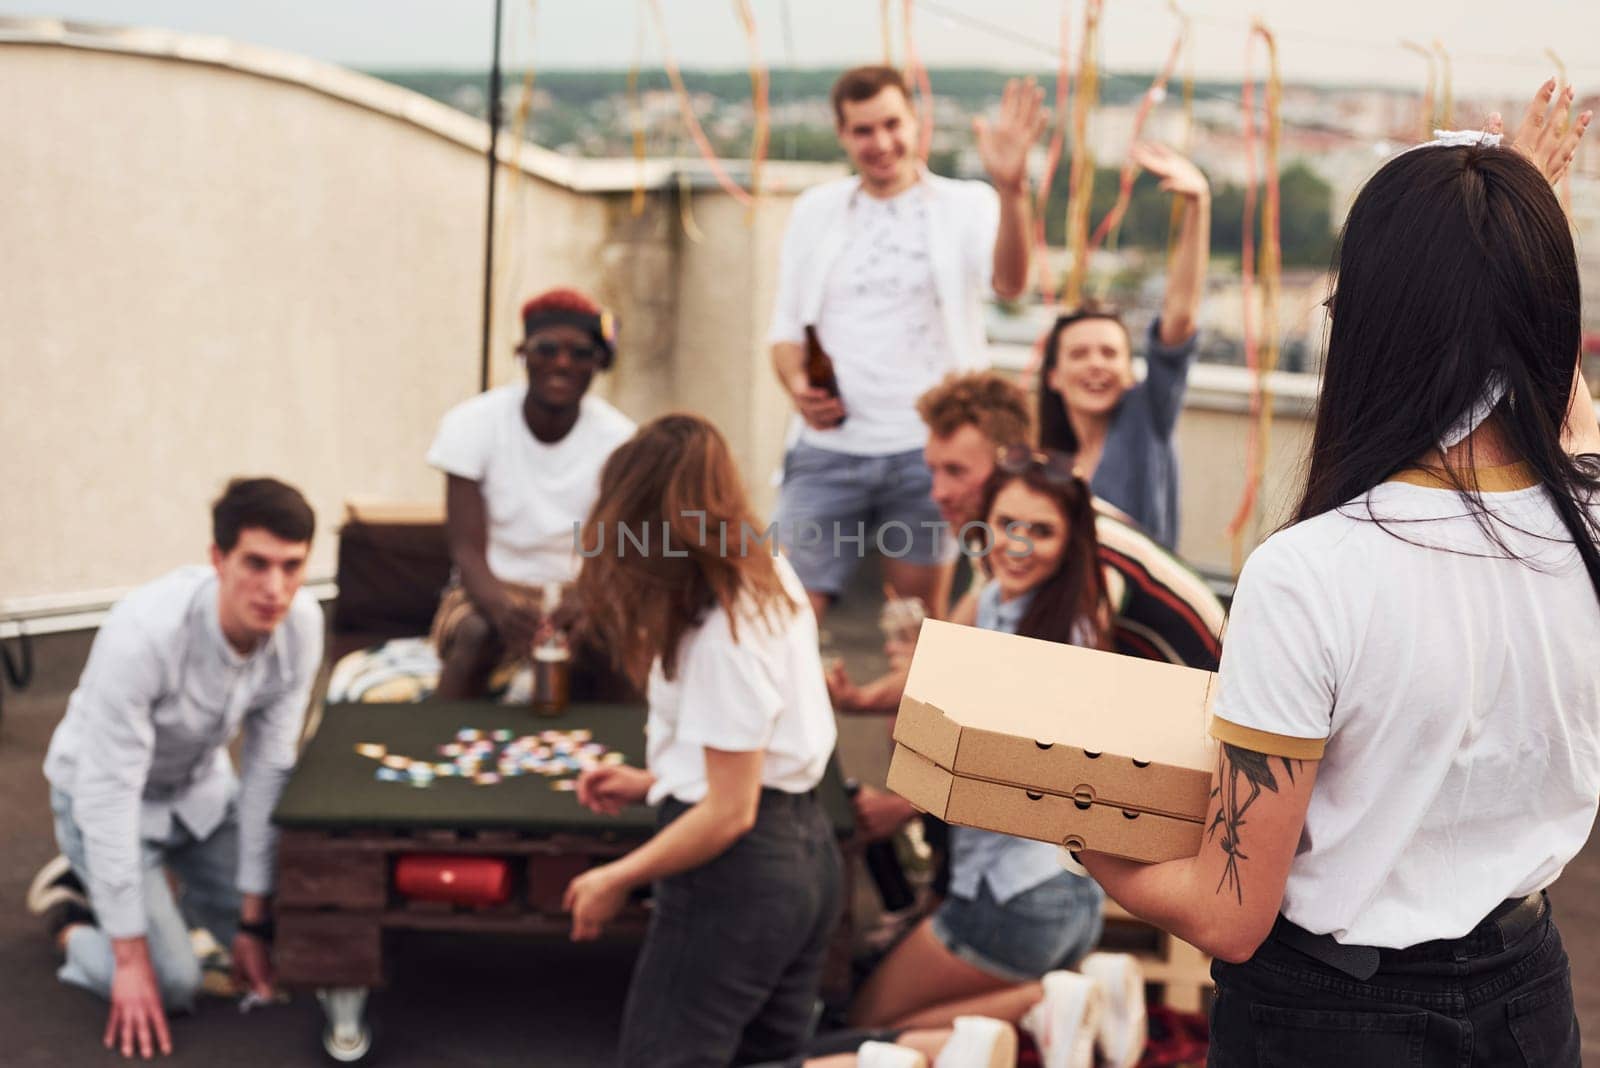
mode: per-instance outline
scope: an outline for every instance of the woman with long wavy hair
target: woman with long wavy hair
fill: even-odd
[[[857,1026],[908,1025],[938,1015],[937,1009],[1013,988],[1075,963],[1093,948],[1101,929],[1102,892],[1091,879],[1063,870],[1055,845],[967,827],[950,828],[950,890],[937,910],[894,948],[862,988],[851,1010]],[[985,487],[981,513],[987,526],[979,540],[990,579],[978,598],[977,627],[1103,650],[1109,647],[1110,610],[1098,555],[1094,510],[1087,484],[1074,474],[1072,456],[1017,445],[1003,450]],[[1044,996],[1037,988],[1028,988],[1019,1009]]]
[[[620,859],[574,878],[565,896],[577,941],[597,937],[635,888],[653,883],[654,909],[624,1010],[618,1063],[631,1067],[741,1064],[796,1056],[809,1036],[824,954],[841,905],[840,856],[816,791],[837,735],[818,651],[818,627],[793,568],[764,544],[726,442],[710,423],[693,415],[668,415],[647,425],[612,454],[601,473],[599,498],[581,534],[584,563],[576,587],[589,627],[648,698],[647,768],[599,767],[579,779],[578,800],[595,811],[614,814],[627,804],[656,805],[661,827],[651,840]]]
[[[1082,861],[1116,901],[1216,956],[1211,1066],[1453,1065],[1576,1068],[1582,1061],[1567,959],[1544,892],[1588,839],[1600,790],[1600,456],[1573,454],[1595,441],[1594,412],[1579,374],[1580,284],[1570,225],[1550,185],[1569,165],[1588,112],[1564,135],[1547,115],[1555,80],[1542,87],[1511,145],[1485,135],[1454,135],[1403,153],[1382,167],[1355,199],[1341,237],[1332,320],[1306,487],[1291,522],[1256,549],[1239,580],[1220,667],[1211,732],[1220,744],[1214,794],[1197,858],[1145,866],[1085,852]]]

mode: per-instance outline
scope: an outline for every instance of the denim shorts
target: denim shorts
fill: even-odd
[[[932,476],[919,449],[880,456],[837,452],[797,441],[785,456],[782,485],[777,510],[778,538],[807,591],[837,595],[846,587],[858,563],[870,552],[914,565],[933,565],[953,560],[958,550],[955,531],[948,530],[932,500]]]
[[[1064,871],[1000,904],[993,896],[986,880],[980,882],[977,897],[970,899],[949,895],[932,916],[931,930],[949,952],[988,973],[1016,982],[1036,979],[1050,971],[1068,966],[1089,952],[1099,940],[1103,922],[1103,892],[1095,881]]]

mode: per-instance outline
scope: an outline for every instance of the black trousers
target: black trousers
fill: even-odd
[[[1580,1044],[1567,955],[1547,909],[1543,917],[1510,945],[1491,919],[1463,938],[1425,943],[1403,950],[1382,950],[1378,973],[1360,981],[1285,944],[1278,935],[1285,920],[1251,960],[1238,966],[1218,961],[1212,967],[1218,995],[1212,1011],[1209,1068],[1406,1068],[1581,1068]]]
[[[721,855],[704,865],[655,884],[654,910],[628,992],[620,1040],[619,1064],[627,1068],[715,1068],[786,1059],[800,1053],[811,1035],[825,953],[842,908],[841,859],[829,821],[814,794],[794,795],[763,789],[755,827]],[[688,807],[669,799],[660,810],[662,827],[679,817]]]

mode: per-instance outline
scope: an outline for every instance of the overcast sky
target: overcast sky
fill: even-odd
[[[1600,0],[1519,0],[1515,4],[1462,0],[1346,0],[1317,4],[1299,0],[1190,0],[1182,6],[1194,16],[1196,66],[1200,74],[1237,78],[1243,68],[1248,19],[1259,14],[1278,32],[1284,74],[1291,80],[1422,85],[1425,61],[1399,48],[1400,39],[1442,40],[1453,56],[1457,94],[1529,89],[1555,70],[1544,49],[1559,45],[1579,90],[1600,91]],[[488,62],[494,0],[2,0],[0,13],[44,15],[212,33],[358,67],[481,67]],[[1034,69],[1051,67],[1063,0],[916,0],[913,18],[917,47],[930,65],[977,65]],[[514,65],[627,67],[635,53],[637,31],[649,16],[643,0],[536,0],[507,0],[506,60]],[[752,0],[764,56],[770,65],[827,66],[878,60],[883,50],[878,0]],[[730,0],[663,0],[673,52],[684,66],[739,68],[746,62],[746,43]],[[1104,0],[1103,58],[1112,69],[1152,69],[1160,63],[1177,27],[1165,0]],[[659,63],[659,47],[651,30],[643,44],[646,64]],[[893,0],[897,58],[904,59],[899,0]],[[1084,0],[1073,0],[1075,25]]]

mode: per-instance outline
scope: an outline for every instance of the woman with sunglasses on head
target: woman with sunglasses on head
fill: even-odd
[[[817,625],[796,572],[763,541],[727,443],[711,424],[694,415],[671,415],[655,420],[612,454],[601,474],[599,499],[584,528],[577,593],[589,626],[648,697],[647,768],[605,767],[587,773],[578,781],[578,801],[604,814],[641,802],[657,806],[660,828],[652,839],[619,860],[591,869],[573,880],[565,894],[575,940],[595,939],[636,888],[654,884],[653,912],[624,1007],[618,1063],[627,1067],[737,1065],[796,1056],[809,1036],[825,953],[841,904],[841,863],[834,835],[816,794],[837,734],[819,655]]]
[[[1406,151],[1383,166],[1356,197],[1341,235],[1334,308],[1305,491],[1291,521],[1248,558],[1232,609],[1213,709],[1220,763],[1204,838],[1196,858],[1146,866],[1084,852],[1082,862],[1123,906],[1216,956],[1210,1065],[1389,1065],[1575,1068],[1582,1062],[1567,959],[1544,893],[1589,837],[1600,791],[1600,460],[1570,450],[1595,444],[1594,408],[1578,374],[1581,296],[1572,234],[1551,184],[1565,171],[1590,116],[1585,112],[1565,135],[1547,114],[1555,79],[1541,88],[1510,147],[1482,135],[1456,135]]]
[[[587,296],[573,289],[553,289],[532,298],[521,309],[525,336],[516,351],[527,381],[490,390],[453,407],[443,419],[426,459],[446,475],[446,524],[455,577],[440,603],[431,634],[443,662],[436,697],[457,698],[482,695],[497,667],[510,667],[527,659],[543,612],[543,587],[571,582],[579,571],[572,533],[594,503],[601,464],[635,430],[634,422],[589,390],[596,373],[611,368],[616,337],[611,316]],[[572,683],[575,697],[616,689],[581,648]]]
[[[1144,381],[1135,382],[1130,333],[1115,310],[1088,304],[1060,317],[1045,339],[1038,403],[1040,446],[1075,454],[1080,471],[1096,496],[1127,514],[1162,546],[1175,549],[1178,533],[1178,480],[1176,455],[1172,441],[1196,347],[1196,321],[1209,261],[1211,196],[1207,180],[1194,164],[1162,145],[1140,144],[1134,148],[1134,161],[1160,179],[1160,188],[1178,196],[1184,214],[1159,316],[1150,324],[1145,350],[1147,372]]]
[[[1078,960],[1094,946],[1101,928],[1101,890],[1092,880],[1063,870],[1057,846],[982,830],[950,827],[950,886],[944,902],[890,953],[861,989],[851,1013],[856,1026],[909,1025],[933,1007],[979,998],[1035,979]],[[1086,484],[1074,475],[1070,456],[1014,446],[1003,451],[985,488],[981,514],[987,523],[984,564],[992,577],[979,597],[978,627],[1080,646],[1106,649],[1110,615],[1097,553],[1094,511]],[[1037,986],[1016,1002],[1020,1009],[1040,999]],[[998,1015],[999,1009],[975,1004],[971,1011]]]

